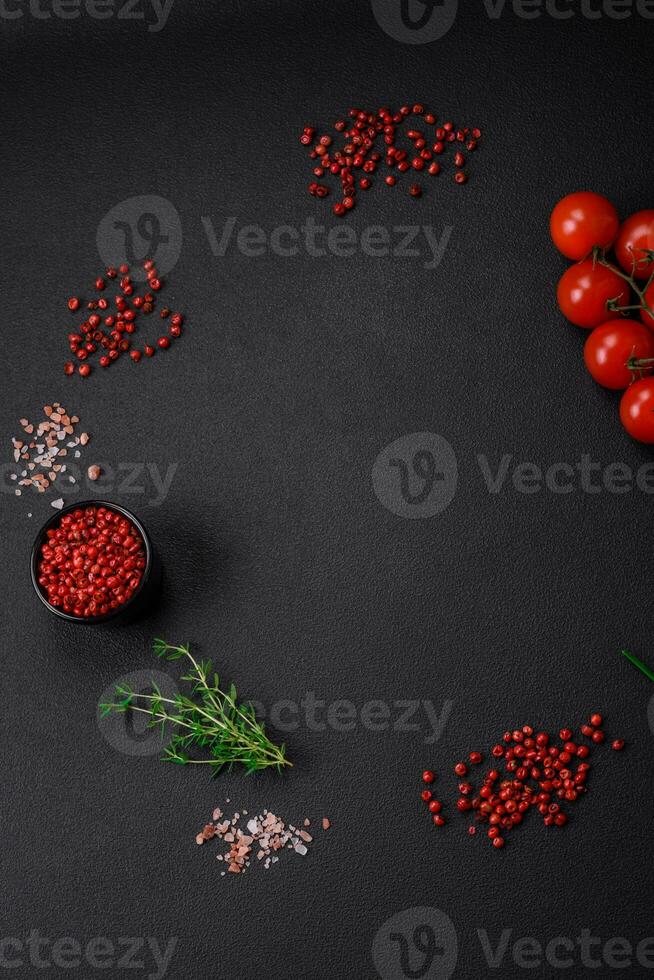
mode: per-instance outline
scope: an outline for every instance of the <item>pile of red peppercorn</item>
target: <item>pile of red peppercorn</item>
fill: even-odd
[[[140,586],[146,565],[145,546],[140,533],[123,514],[104,507],[89,506],[64,513],[55,526],[47,530],[47,539],[41,547],[41,554],[38,565],[38,583],[49,603],[70,615],[85,619],[104,616],[128,602]]]
[[[586,784],[591,767],[587,761],[592,745],[574,741],[572,729],[561,729],[559,733],[560,746],[555,745],[547,732],[536,732],[529,724],[520,729],[504,733],[502,741],[490,750],[497,766],[504,765],[506,771],[503,775],[498,768],[488,771],[478,792],[466,778],[469,774],[469,767],[479,765],[484,759],[480,752],[470,752],[468,761],[455,764],[454,773],[461,781],[458,787],[460,795],[456,805],[458,812],[465,814],[472,811],[477,822],[490,825],[487,834],[494,847],[501,848],[506,844],[504,835],[521,824],[528,811],[535,807],[542,816],[545,826],[563,827],[569,819],[562,809],[562,803],[573,803],[588,790]],[[581,736],[597,746],[605,741],[602,715],[595,713],[581,728]],[[431,789],[425,788],[420,796],[427,805],[435,826],[445,826],[446,820],[442,814],[443,803],[435,798]],[[427,769],[422,776],[423,782],[429,786],[435,782],[436,774]],[[624,748],[624,740],[616,739],[612,743],[613,750],[620,751]],[[471,836],[477,832],[474,824],[468,828]]]
[[[365,191],[373,184],[371,177],[382,163],[401,174],[411,170],[435,176],[441,172],[441,158],[449,144],[457,144],[454,155],[455,174],[453,179],[459,184],[465,184],[468,178],[464,169],[466,158],[461,148],[462,143],[468,152],[476,151],[482,132],[477,128],[458,128],[450,121],[439,123],[435,115],[419,103],[412,106],[402,106],[397,113],[383,106],[375,112],[366,112],[356,108],[350,109],[347,115],[353,121],[338,120],[334,125],[335,130],[342,135],[344,142],[342,149],[334,149],[332,136],[327,134],[316,137],[315,127],[305,127],[299,142],[309,148],[309,157],[314,163],[313,173],[318,179],[330,174],[340,177],[343,199],[333,205],[333,213],[341,217],[355,206],[357,185],[353,171],[362,170],[364,175],[358,180],[358,186]],[[407,149],[397,145],[400,128],[410,115],[419,116],[421,128],[409,128],[405,134],[412,145]],[[309,194],[321,198],[329,195],[329,186],[315,181],[309,185]],[[421,197],[422,185],[414,183],[409,186],[410,196]],[[393,187],[397,182],[397,176],[392,172],[384,178],[385,185]],[[383,152],[373,148],[378,137],[382,138],[385,145]]]
[[[104,351],[99,358],[100,367],[107,368],[123,354],[127,352],[134,363],[138,363],[144,354],[151,359],[158,348],[164,350],[170,347],[171,339],[181,336],[184,319],[181,313],[172,313],[170,309],[164,308],[158,313],[162,320],[170,319],[168,334],[160,336],[155,343],[144,345],[143,351],[133,347],[129,336],[135,333],[139,315],[146,316],[154,312],[157,302],[157,295],[163,285],[153,261],[148,259],[144,264],[147,275],[146,292],[142,295],[135,294],[136,287],[129,274],[129,265],[123,264],[118,269],[111,267],[106,270],[106,278],[98,277],[95,282],[95,291],[102,294],[107,288],[107,281],[119,278],[119,291],[114,298],[115,314],[110,307],[110,302],[104,295],[85,304],[90,314],[77,330],[68,333],[68,339],[71,352],[79,362],[77,372],[83,377],[88,377],[93,370],[87,360],[100,348]],[[69,298],[68,309],[75,314],[83,305],[77,296]],[[67,361],[64,366],[65,375],[75,374],[75,362]]]

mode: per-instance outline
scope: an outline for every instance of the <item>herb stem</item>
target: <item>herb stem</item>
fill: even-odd
[[[643,673],[650,681],[654,682],[654,672],[638,658],[627,650],[622,650],[621,654]]]
[[[230,684],[228,692],[220,689],[218,675],[213,672],[213,685],[209,680],[213,669],[210,661],[197,661],[191,653],[189,646],[174,646],[159,638],[153,643],[156,654],[169,660],[179,660],[185,657],[191,662],[193,670],[181,679],[193,684],[192,696],[179,694],[172,698],[163,696],[156,684],[152,684],[153,694],[136,692],[125,686],[116,686],[117,701],[100,705],[103,716],[111,712],[124,713],[131,710],[148,715],[151,720],[149,727],[161,726],[162,732],[167,724],[184,731],[173,734],[164,754],[164,759],[181,764],[207,764],[212,766],[216,775],[224,765],[242,764],[248,773],[272,766],[278,769],[292,765],[286,757],[284,745],[278,746],[270,740],[262,723],[257,720],[253,707],[249,705],[238,705],[235,686]],[[194,747],[208,751],[210,758],[198,759],[189,757],[187,750]]]

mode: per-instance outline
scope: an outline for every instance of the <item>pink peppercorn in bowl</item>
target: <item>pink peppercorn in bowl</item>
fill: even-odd
[[[42,528],[36,538],[31,554],[31,578],[36,593],[49,611],[70,622],[91,625],[126,622],[150,605],[156,594],[160,580],[160,569],[151,540],[143,524],[131,513],[119,505],[106,501],[93,500],[70,505],[52,517]]]

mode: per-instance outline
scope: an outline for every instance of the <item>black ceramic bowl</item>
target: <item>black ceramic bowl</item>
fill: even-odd
[[[104,500],[87,500],[64,507],[50,518],[38,533],[32,549],[30,570],[32,583],[39,598],[50,612],[63,619],[73,623],[92,626],[110,622],[115,624],[128,622],[147,609],[153,602],[157,594],[161,576],[161,569],[150,537],[141,521],[132,513],[118,504]],[[87,507],[103,507],[120,514],[131,522],[143,540],[146,557],[146,564],[139,587],[128,601],[116,609],[102,616],[85,618],[72,615],[51,604],[38,582],[38,567],[42,546],[46,539],[47,531],[57,525],[65,514]]]

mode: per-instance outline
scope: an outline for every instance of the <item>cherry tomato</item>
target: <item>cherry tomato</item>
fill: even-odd
[[[592,331],[585,342],[584,357],[587,369],[595,381],[607,388],[618,390],[626,388],[636,379],[652,373],[654,369],[654,334],[638,321],[621,319],[607,322]],[[628,367],[628,362],[632,359],[653,358],[653,366],[634,370]]]
[[[555,206],[550,218],[550,229],[552,240],[561,253],[570,259],[579,260],[586,258],[592,252],[594,245],[606,250],[612,243],[618,231],[619,221],[616,209],[607,199],[593,192],[576,192],[565,197]]]
[[[636,278],[648,278],[654,269],[654,265],[648,262],[643,250],[654,250],[654,210],[643,210],[632,215],[623,223],[619,230],[615,243],[615,254],[620,265],[627,273],[631,275],[634,258],[636,262],[634,274]]]
[[[648,444],[654,444],[654,377],[648,377],[633,383],[623,394],[620,405],[620,418],[625,429],[635,440]]]
[[[591,259],[587,259],[569,267],[560,279],[557,290],[558,304],[563,314],[573,323],[584,328],[591,329],[610,320],[620,317],[620,312],[607,310],[607,302],[612,299],[617,299],[619,305],[623,306],[629,303],[629,287],[618,274]]]
[[[654,281],[645,292],[645,299],[650,309],[654,311]],[[641,309],[640,316],[644,324],[654,330],[654,319],[651,314]]]

